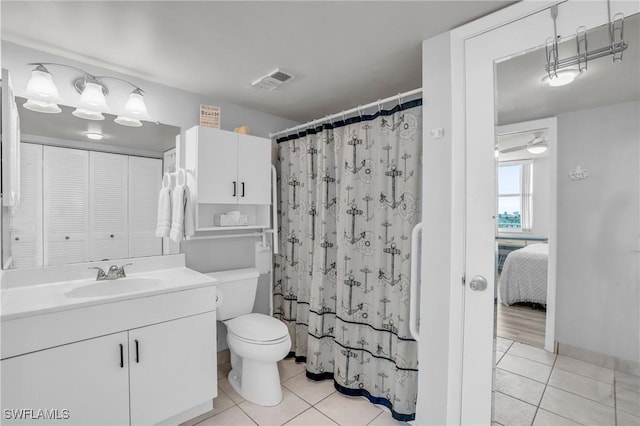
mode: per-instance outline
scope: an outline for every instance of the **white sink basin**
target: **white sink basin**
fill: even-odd
[[[65,293],[67,297],[80,298],[111,296],[149,290],[158,287],[161,283],[160,279],[149,277],[127,277],[114,280],[108,280],[98,281],[77,287]]]

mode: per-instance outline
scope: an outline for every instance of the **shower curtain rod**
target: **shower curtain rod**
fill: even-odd
[[[360,113],[366,109],[392,101],[398,100],[400,104],[402,98],[417,94],[422,92],[422,88],[418,88],[383,99],[378,100],[365,105],[361,105],[353,108],[318,119],[293,127],[280,131],[269,134],[270,139],[278,135],[288,133],[302,129],[311,127],[317,124],[356,112]]]

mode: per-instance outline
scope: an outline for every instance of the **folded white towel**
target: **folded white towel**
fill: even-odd
[[[163,182],[159,193],[156,234],[157,237],[169,237],[171,221],[171,199],[170,184],[165,184],[167,180],[163,177]]]
[[[172,197],[172,215],[170,235],[170,239],[176,242],[182,241],[184,234],[184,226],[185,202],[184,204],[185,196],[185,185],[177,184],[176,185],[173,190]]]

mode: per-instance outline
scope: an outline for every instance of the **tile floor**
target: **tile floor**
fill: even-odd
[[[616,371],[560,355],[551,354],[535,347],[498,337],[496,345],[496,361],[494,393],[494,425],[509,426],[521,425],[546,426],[576,425],[621,426],[640,426],[640,377]],[[394,420],[389,413],[362,398],[345,396],[335,391],[331,381],[314,382],[306,378],[304,364],[297,364],[292,358],[279,362],[284,397],[281,404],[275,407],[261,407],[244,400],[231,388],[226,377],[230,367],[228,363],[218,366],[218,396],[214,401],[214,415],[194,424],[201,426],[231,425],[235,426],[256,425],[321,426],[325,425],[364,426],[403,425]]]
[[[280,362],[279,367],[283,389],[283,400],[277,407],[262,407],[246,401],[232,389],[227,379],[230,364],[226,363],[218,366],[218,397],[214,399],[214,415],[199,422],[196,426],[258,426],[323,426],[327,425],[362,426],[394,426],[406,424],[394,420],[388,412],[360,397],[348,397],[337,392],[330,380],[316,382],[306,378],[305,365],[290,358]]]
[[[496,344],[496,365],[494,381],[494,425],[510,426],[515,425],[550,426],[562,425],[640,426],[640,377],[605,368],[561,355],[552,354],[535,347],[498,337]]]

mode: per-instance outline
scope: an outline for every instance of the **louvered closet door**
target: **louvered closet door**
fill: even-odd
[[[89,158],[90,162],[90,233],[91,239],[89,261],[98,260],[128,258],[128,156],[122,155],[94,152],[90,152]]]
[[[155,236],[157,217],[158,198],[162,176],[162,160],[137,157],[129,157],[129,257],[136,257],[158,255],[162,254],[162,239]]]
[[[21,143],[20,148],[20,166],[21,170],[20,179],[21,195],[20,202],[17,208],[11,210],[10,232],[11,236],[11,254],[14,268],[31,268],[42,267],[43,263],[42,221],[43,217],[42,184],[42,162],[43,150],[41,145]]]
[[[88,151],[45,146],[43,160],[44,224],[44,266],[81,262],[86,261],[88,256],[89,224],[89,196]]]

